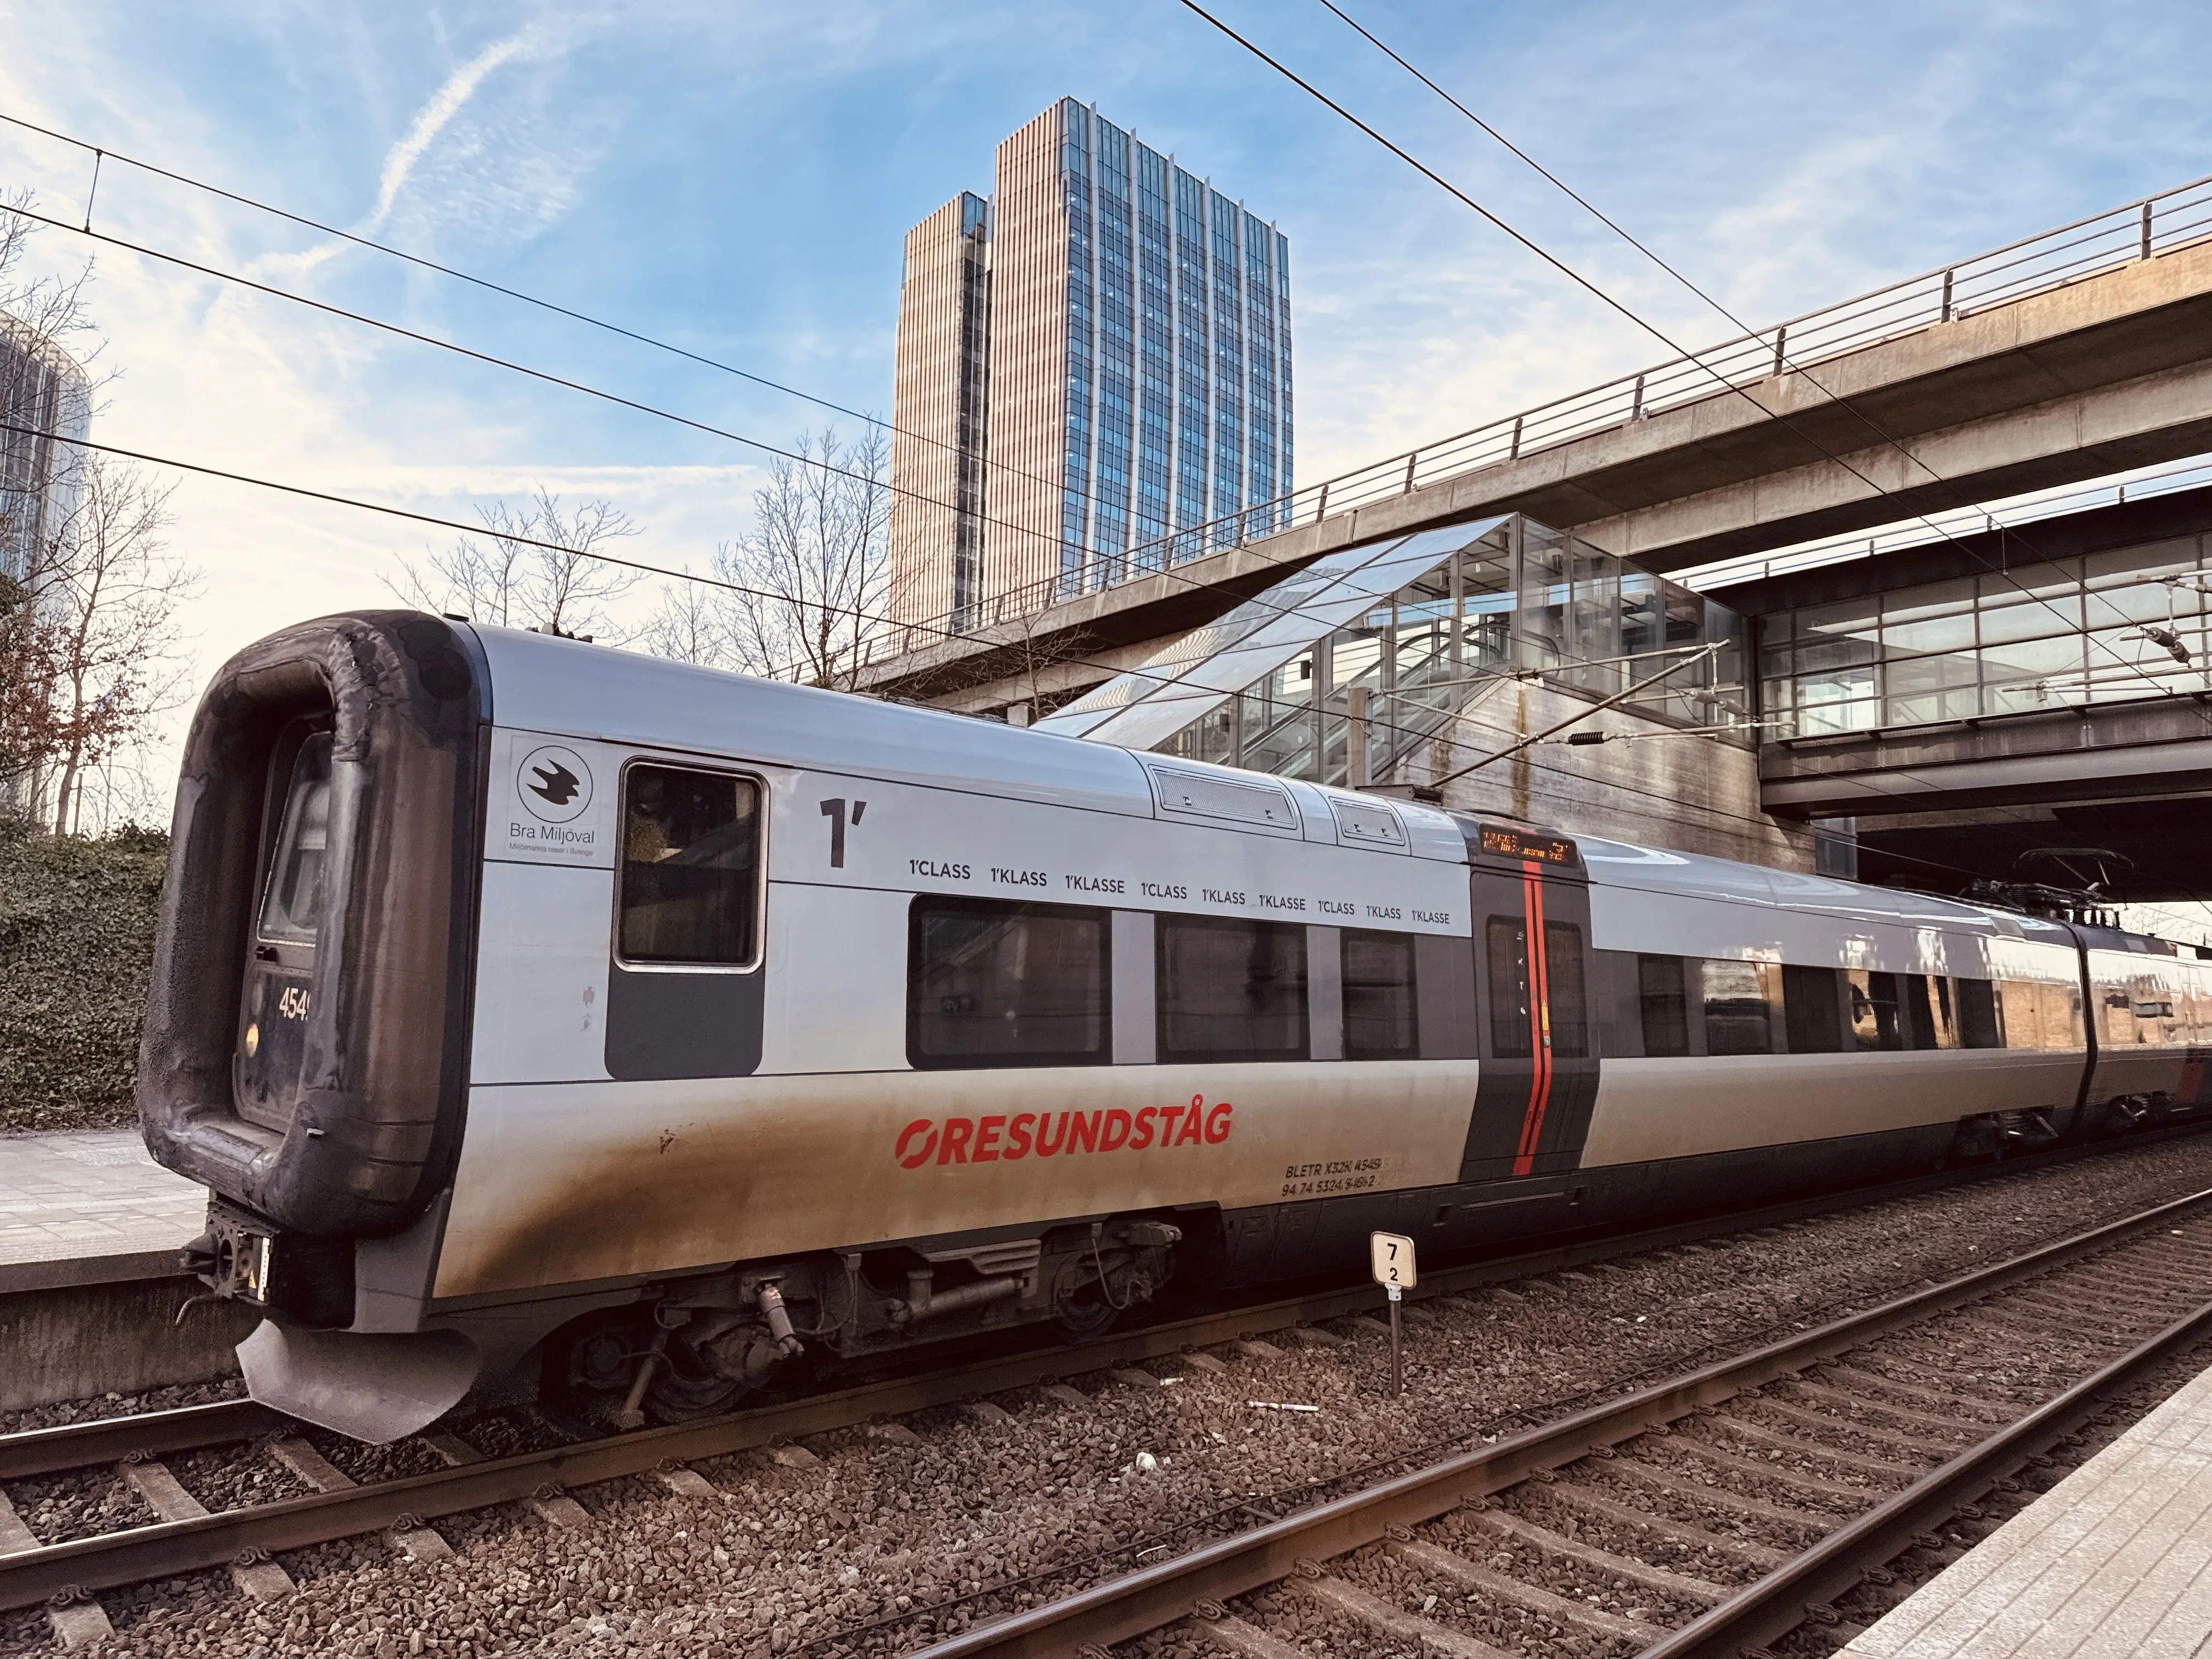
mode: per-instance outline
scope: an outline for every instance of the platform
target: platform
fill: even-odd
[[[207,1194],[199,1185],[161,1168],[150,1160],[137,1128],[0,1137],[0,1266],[178,1249],[204,1230]]]
[[[2129,1431],[1840,1650],[1849,1659],[2179,1659],[2212,1650],[2212,1370],[2192,1380]]]

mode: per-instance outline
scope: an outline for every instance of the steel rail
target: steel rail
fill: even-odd
[[[2212,1326],[2212,1302],[2209,1302],[1869,1511],[1840,1527],[1784,1566],[1643,1651],[1638,1659],[1737,1659],[1741,1650],[1775,1640],[1806,1621],[1808,1606],[1826,1603],[1859,1584],[1865,1570],[1895,1558],[1932,1527],[1942,1522],[2045,1452],[2102,1408],[2100,1395],[2131,1379]]]
[[[177,1409],[65,1425],[0,1437],[0,1480],[21,1480],[137,1454],[149,1456],[246,1440],[263,1433],[298,1427],[294,1419],[252,1400],[223,1401]]]
[[[1862,1346],[1868,1340],[2094,1254],[2212,1199],[2209,1188],[1859,1313],[1773,1342],[1483,1447],[1111,1580],[1061,1600],[980,1626],[919,1650],[912,1659],[1040,1659],[1128,1639],[1286,1577],[1310,1563],[1346,1553],[1388,1536],[1390,1529],[1432,1521],[1473,1497],[1484,1497],[1682,1417]],[[2048,1406],[2030,1415],[2056,1439]],[[2212,1323],[2212,1303],[2180,1324]],[[1733,1647],[1696,1650],[1735,1659]]]
[[[160,1523],[0,1556],[0,1611],[222,1565],[251,1553],[295,1549],[702,1459],[720,1456],[976,1397],[1374,1309],[1381,1292],[1364,1280],[1259,1305],[1220,1310],[1131,1331],[1079,1347],[1035,1350],[915,1376],[883,1380],[696,1422],[655,1428],[173,1522]],[[1723,1215],[1698,1217],[1624,1234],[1600,1235],[1430,1273],[1410,1299],[1424,1301],[1493,1283],[2031,1171],[2093,1155],[2065,1147],[1960,1172],[1949,1171]],[[293,1421],[252,1401],[234,1401],[0,1437],[0,1479],[15,1479],[129,1456],[234,1443]],[[2211,1188],[2048,1246],[2021,1261],[2071,1249],[2212,1195]],[[2207,1127],[2191,1123],[2130,1137],[2096,1151],[2118,1151],[2179,1138]],[[1522,1434],[1482,1455],[1529,1440]]]

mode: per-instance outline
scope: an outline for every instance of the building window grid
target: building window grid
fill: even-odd
[[[1762,696],[1766,714],[1784,721],[1779,734],[1805,736],[1879,729],[2154,696],[2212,692],[2212,622],[2204,597],[2156,580],[2166,574],[2199,577],[2207,569],[2202,538],[2191,537],[1912,587],[1867,599],[1778,613],[1760,621]],[[2174,630],[2193,660],[2185,667],[2154,640],[2124,638],[2146,624]]]

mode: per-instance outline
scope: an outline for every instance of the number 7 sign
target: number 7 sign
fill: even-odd
[[[1417,1283],[1414,1243],[1411,1237],[1382,1232],[1370,1233],[1371,1273],[1376,1283],[1394,1291],[1413,1288]]]

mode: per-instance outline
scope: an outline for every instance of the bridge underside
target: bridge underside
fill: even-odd
[[[2118,854],[2128,865],[2112,864],[2113,896],[2122,902],[2212,902],[2212,874],[2205,856],[2208,826],[2212,826],[2212,790],[2165,797],[1874,817],[1857,819],[1859,878],[1870,883],[1948,889],[1968,870],[2002,881],[2030,880],[2073,888],[2099,878],[2098,860],[2080,856],[2082,849],[2101,849]]]

